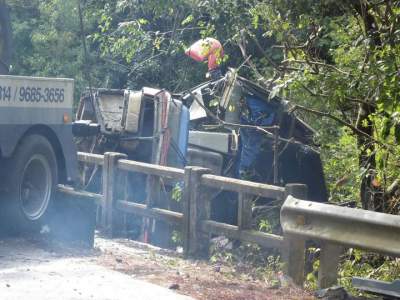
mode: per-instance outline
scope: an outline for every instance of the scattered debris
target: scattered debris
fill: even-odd
[[[340,286],[337,286],[329,288],[320,290],[319,290],[315,292],[315,296],[319,299],[330,300],[347,300],[349,299],[349,295],[348,294],[344,288]]]
[[[211,240],[211,244],[213,244],[216,248],[221,249],[228,250],[232,250],[233,248],[233,246],[232,241],[231,241],[227,238],[224,236],[219,236],[212,239]]]
[[[335,286],[330,288],[319,290],[315,292],[315,296],[319,299],[328,300],[364,300],[371,299],[371,298],[359,297],[354,297],[347,293],[347,292],[344,287],[339,286]],[[380,298],[373,298],[374,299],[382,299]]]
[[[169,289],[174,290],[179,290],[180,288],[179,284],[175,283],[171,284],[169,287]]]
[[[166,286],[166,282],[171,283],[168,287],[180,294],[191,296],[195,299],[220,300],[235,300],[239,299],[264,300],[308,300],[315,299],[311,294],[294,285],[287,279],[288,284],[282,287],[278,277],[268,280],[260,280],[249,274],[236,269],[232,266],[225,265],[220,263],[214,264],[204,261],[184,259],[181,254],[130,240],[122,239],[111,240],[96,238],[96,247],[102,251],[96,259],[99,264],[127,274],[137,279],[147,281],[162,286]],[[119,264],[114,257],[123,258],[124,264]],[[226,238],[221,238],[222,243],[226,245]]]
[[[214,265],[214,271],[216,272],[220,272],[221,270],[221,266],[220,265],[216,265],[215,267]]]

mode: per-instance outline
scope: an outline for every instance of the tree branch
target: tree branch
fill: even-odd
[[[291,59],[289,60],[283,61],[283,63],[288,62],[290,63],[291,62],[302,64],[306,64],[310,65],[310,64],[324,67],[329,68],[347,76],[353,76],[353,75],[347,72],[340,69],[335,66],[328,64],[320,62],[314,61],[309,61],[295,60]]]
[[[291,110],[291,111],[300,110],[308,112],[316,115],[322,117],[326,117],[331,119],[349,128],[356,134],[360,136],[362,136],[379,145],[383,147],[387,148],[387,145],[377,140],[376,139],[360,130],[351,124],[344,121],[338,117],[329,113],[320,111],[302,106],[300,105],[294,105],[294,106]]]

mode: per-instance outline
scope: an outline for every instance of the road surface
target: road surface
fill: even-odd
[[[1,299],[18,299],[43,300],[64,299],[85,300],[89,299],[106,300],[130,300],[134,299],[143,300],[163,299],[188,300],[192,298],[176,294],[173,290],[136,279],[129,275],[112,270],[98,264],[91,251],[54,251],[38,242],[19,239],[0,240],[0,291]]]

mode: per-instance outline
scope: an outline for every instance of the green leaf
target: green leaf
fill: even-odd
[[[194,18],[193,15],[190,15],[184,19],[181,23],[182,27],[183,26],[190,24],[192,21],[193,23]]]
[[[144,19],[145,18],[140,18],[139,20],[138,18],[138,23],[142,25],[144,25],[148,24],[148,20]]]

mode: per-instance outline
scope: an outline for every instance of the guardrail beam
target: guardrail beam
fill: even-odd
[[[145,163],[131,160],[121,159],[118,164],[119,169],[127,171],[134,172],[143,173],[149,175],[154,175],[159,177],[163,177],[176,179],[181,180],[184,175],[184,171],[181,169],[170,167]]]
[[[281,223],[285,233],[296,235],[308,239],[324,241],[349,247],[357,248],[376,252],[382,254],[400,257],[400,216],[393,215],[358,209],[300,200],[293,197],[288,197],[281,209]]]
[[[167,222],[172,223],[179,225],[182,225],[183,215],[184,214],[164,209],[156,208],[148,208],[147,205],[138,203],[130,202],[122,200],[118,200],[117,203],[116,208],[121,211],[127,213],[141,216],[149,218],[152,218]]]
[[[218,235],[222,235],[235,240],[239,240],[245,242],[258,244],[262,247],[266,248],[270,248],[281,249],[284,243],[283,241],[283,237],[278,235],[270,234],[254,230],[241,230],[236,226],[219,222],[207,220],[201,222],[201,230],[206,233],[212,233]]]
[[[246,193],[262,197],[278,199],[284,199],[285,193],[285,189],[281,187],[260,183],[242,180],[238,179],[207,174],[207,175],[202,176],[201,181],[203,185],[213,188],[241,193]]]
[[[78,152],[78,159],[80,162],[92,164],[102,166],[104,163],[104,156],[99,154],[88,153],[82,152]]]
[[[87,199],[93,201],[97,206],[101,206],[103,200],[103,196],[102,195],[84,191],[78,190],[76,190],[72,187],[59,184],[57,187],[58,192],[68,195],[77,199]]]

